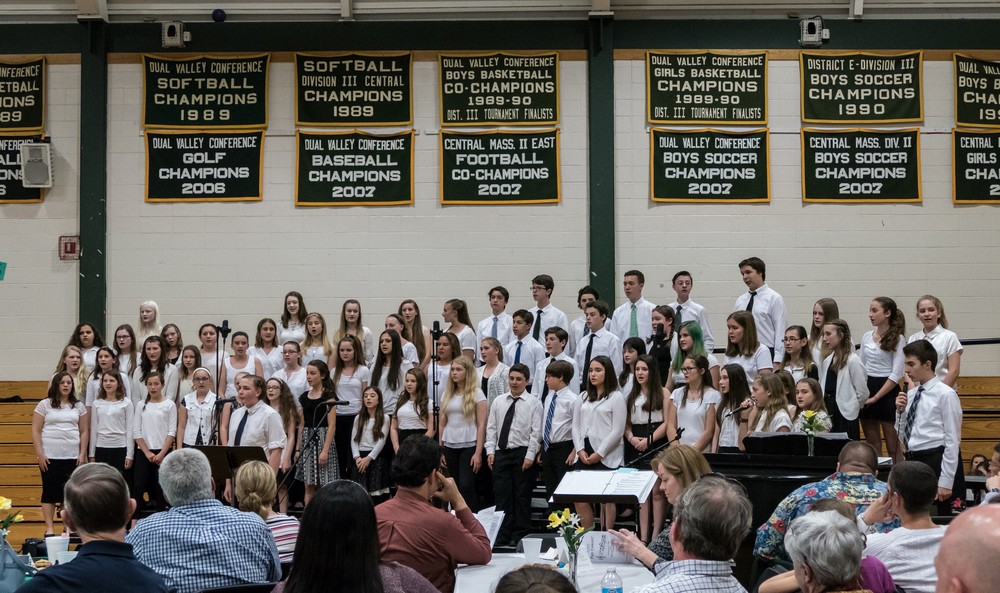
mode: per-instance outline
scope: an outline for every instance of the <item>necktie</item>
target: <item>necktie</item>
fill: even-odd
[[[553,398],[550,403],[546,415],[543,433],[543,450],[547,451],[551,442],[551,431],[558,393],[559,392],[553,393]]]
[[[637,307],[634,303],[631,305],[630,322],[630,326],[629,333],[630,337],[638,337]]]
[[[234,442],[234,446],[240,446],[241,440],[243,433],[245,427],[249,416],[249,410],[246,410],[237,428],[235,435]]]
[[[501,450],[507,450],[509,435],[515,412],[515,407],[520,398],[513,398],[504,418],[499,435],[498,442],[498,448]]]
[[[594,341],[596,334],[591,334],[589,340],[585,353],[584,361],[584,365],[581,370],[582,376],[581,385],[584,390],[589,386],[589,367],[591,359]]]
[[[522,341],[519,340],[517,343],[514,360],[514,364],[516,364],[520,363],[520,360],[522,348]]]
[[[492,338],[496,339],[498,335],[498,317],[494,316],[492,321],[491,336]]]
[[[541,323],[543,310],[539,309],[536,318],[532,336],[535,340],[539,340],[540,338]]]
[[[908,444],[916,416],[917,408],[924,390],[924,386],[920,386],[917,391],[906,415],[902,441],[909,451]]]
[[[584,328],[583,336],[585,337],[590,334],[590,331],[589,326],[585,325]]]
[[[746,311],[751,312],[752,312],[754,303],[754,300],[757,293],[756,291],[749,291],[750,297],[749,301],[746,308]]]
[[[542,379],[544,385],[542,395],[542,402],[544,403],[549,391],[547,383],[546,376],[543,375]],[[546,370],[556,358],[550,357],[548,364],[546,366]]]
[[[682,307],[683,306],[679,305],[676,308],[677,317],[678,321],[678,325],[680,323],[682,311]]]

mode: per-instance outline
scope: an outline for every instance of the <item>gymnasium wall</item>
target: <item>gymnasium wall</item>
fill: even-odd
[[[180,324],[186,343],[197,343],[197,326],[226,319],[235,327],[252,331],[259,317],[280,315],[282,297],[289,289],[303,292],[310,311],[321,311],[334,326],[344,298],[361,299],[366,325],[376,330],[404,297],[419,300],[426,325],[439,318],[442,302],[455,296],[469,301],[474,322],[488,314],[487,289],[501,283],[513,293],[508,310],[530,306],[530,277],[547,272],[556,278],[555,304],[574,318],[576,289],[589,281],[589,269],[587,60],[563,58],[560,69],[562,203],[536,206],[442,206],[438,203],[437,62],[414,61],[415,205],[393,207],[295,208],[293,204],[294,143],[292,62],[274,60],[269,75],[269,127],[264,145],[264,198],[257,203],[144,204],[144,140],[141,129],[141,69],[137,53],[109,64],[107,328],[137,321],[138,303],[150,298],[159,302],[163,321]],[[718,341],[723,342],[725,316],[743,287],[735,264],[753,254],[768,262],[768,283],[786,297],[790,323],[807,324],[813,302],[822,295],[835,297],[858,339],[868,329],[867,308],[873,295],[893,296],[908,315],[908,334],[920,327],[913,313],[916,297],[928,291],[943,299],[953,329],[963,338],[1000,336],[998,234],[997,207],[951,205],[952,62],[924,61],[925,120],[920,130],[923,203],[891,205],[803,204],[801,198],[797,61],[773,58],[769,64],[771,204],[747,205],[653,204],[649,199],[649,140],[645,118],[645,63],[632,57],[615,60],[615,219],[591,222],[615,227],[616,301],[621,303],[620,274],[633,267],[646,271],[646,297],[657,303],[674,299],[669,277],[683,267],[695,275],[694,298],[708,307]],[[57,236],[78,233],[79,65],[49,64],[47,129],[54,142],[56,184],[42,204],[0,206],[0,260],[9,262],[6,280],[0,284],[0,380],[47,379],[77,318],[79,265],[55,257]],[[964,375],[1000,375],[998,346],[968,348],[963,360]],[[320,52],[310,37],[301,49]],[[702,41],[692,48],[715,47]]]

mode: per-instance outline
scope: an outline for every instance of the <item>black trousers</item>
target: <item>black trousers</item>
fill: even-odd
[[[453,448],[443,445],[442,450],[449,473],[455,481],[462,496],[471,510],[476,513],[480,510],[476,488],[476,475],[473,471],[471,461],[475,453],[476,446],[460,448]]]
[[[140,448],[136,447],[133,470],[134,484],[132,491],[133,496],[137,501],[137,513],[146,510],[151,506],[161,509],[165,508],[166,502],[159,484],[158,476],[159,466],[149,461]],[[149,449],[155,455],[159,454],[160,450]],[[148,503],[144,499],[144,494],[148,495]]]
[[[937,515],[942,516],[952,516],[951,503],[956,497],[964,499],[966,491],[962,456],[959,453],[954,479],[951,487],[952,495],[950,499],[937,502]],[[906,451],[905,460],[923,462],[933,470],[936,477],[940,479],[944,448],[940,446],[935,448],[915,451]]]
[[[335,427],[334,444],[337,451],[338,459],[340,463],[340,473],[342,479],[350,479],[350,473],[351,469],[354,465],[351,444],[353,425],[356,414],[348,415],[336,415]]]
[[[542,474],[546,490],[547,498],[551,498],[554,491],[564,476],[571,467],[566,464],[566,460],[574,450],[574,443],[570,440],[559,442],[551,443],[549,449],[542,452]],[[552,510],[559,509],[562,505],[557,503],[549,505]]]
[[[518,447],[495,452],[493,467],[493,489],[497,509],[503,511],[505,515],[497,540],[501,542],[511,541],[517,542],[530,532],[531,495],[536,479],[535,465],[523,472],[522,467],[528,447]]]

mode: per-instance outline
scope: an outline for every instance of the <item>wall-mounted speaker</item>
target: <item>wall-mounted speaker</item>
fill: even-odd
[[[22,181],[23,186],[27,188],[51,188],[53,184],[53,176],[51,160],[51,145],[47,143],[23,143],[20,148]]]

